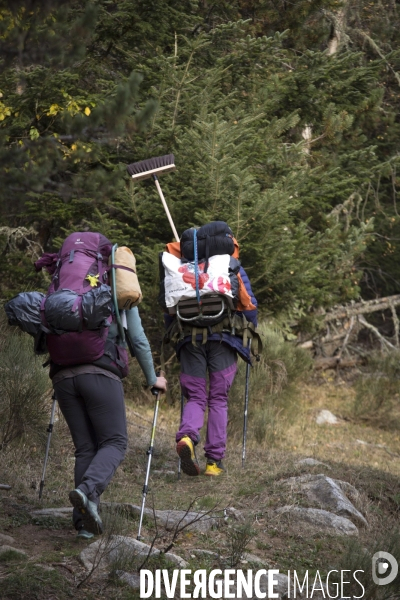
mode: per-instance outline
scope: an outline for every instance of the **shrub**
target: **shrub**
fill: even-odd
[[[352,416],[357,420],[364,420],[373,421],[379,425],[396,425],[394,414],[396,410],[400,408],[400,351],[396,350],[386,354],[375,354],[369,359],[368,366],[368,370],[359,378],[355,384],[356,395],[352,410]]]
[[[43,569],[32,564],[24,565],[23,568],[14,570],[9,574],[2,578],[1,589],[1,597],[6,600],[44,600],[50,598],[58,598],[61,600],[71,597],[71,590],[68,580],[55,570],[49,571]]]
[[[49,400],[50,384],[47,372],[42,366],[42,360],[35,357],[33,353],[32,340],[26,336],[15,333],[2,337],[0,343],[0,448],[28,436],[35,442],[46,436],[46,426],[49,416],[50,404]]]
[[[343,570],[350,570],[351,573],[360,570],[364,572],[358,572],[358,578],[366,590],[361,597],[366,600],[395,600],[398,596],[398,577],[391,583],[379,586],[373,582],[371,564],[372,566],[372,558],[377,552],[384,551],[392,554],[399,564],[400,562],[400,529],[382,528],[381,534],[375,537],[368,547],[355,538],[345,541],[346,547],[341,557],[340,565],[336,566],[338,571]],[[351,584],[346,586],[346,595],[353,597],[360,596],[362,589],[353,579]],[[386,573],[389,575],[390,571]]]
[[[295,383],[308,372],[311,366],[311,359],[308,353],[285,340],[282,334],[265,323],[260,325],[258,330],[263,340],[263,352],[259,362],[255,362],[250,372],[249,399],[249,436],[253,436],[258,443],[266,442],[271,443],[279,435],[285,424],[294,415],[296,392]],[[246,372],[246,364],[239,359],[238,373],[230,394],[230,428],[238,434],[243,422],[243,414]]]
[[[228,527],[226,531],[227,545],[229,553],[228,555],[227,562],[230,568],[236,568],[239,564],[251,541],[255,537],[256,533],[249,522],[244,523],[233,527]]]

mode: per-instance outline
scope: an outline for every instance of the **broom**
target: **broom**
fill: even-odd
[[[174,162],[174,154],[170,154],[159,157],[156,157],[134,163],[128,165],[127,170],[132,179],[138,181],[153,177],[156,187],[175,237],[176,241],[180,239],[177,232],[158,180],[158,175],[176,170]]]

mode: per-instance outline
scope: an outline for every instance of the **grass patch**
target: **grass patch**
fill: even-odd
[[[311,359],[305,351],[285,341],[283,335],[279,332],[264,323],[258,328],[263,340],[263,351],[260,361],[254,363],[250,373],[250,397],[248,431],[248,438],[259,444],[275,444],[287,427],[296,417],[297,390],[296,385],[309,371],[311,367]],[[229,428],[233,435],[240,436],[243,425],[244,394],[246,375],[246,364],[239,359],[238,372],[230,394]]]
[[[146,507],[161,510],[184,510],[195,500],[191,510],[208,511],[218,504],[217,517],[223,507],[233,507],[240,511],[256,534],[246,543],[246,551],[255,555],[272,568],[326,573],[328,566],[334,569],[362,568],[359,549],[367,548],[370,560],[383,523],[394,530],[399,521],[400,433],[393,429],[383,429],[375,419],[344,419],[351,414],[357,390],[330,371],[307,380],[301,378],[308,365],[295,354],[285,358],[284,353],[292,353],[294,347],[281,349],[279,336],[271,343],[263,361],[251,372],[248,441],[245,469],[241,467],[241,441],[244,393],[244,365],[240,366],[237,393],[233,390],[229,408],[230,421],[225,475],[217,480],[205,477],[191,478],[183,474],[181,480],[163,473],[152,475],[154,469],[175,470],[177,463],[174,434],[178,427],[179,406],[168,406],[164,401],[160,409],[155,442],[156,453],[152,466]],[[1,499],[3,509],[0,518],[0,529],[13,536],[24,550],[39,563],[58,562],[63,551],[80,582],[85,575],[74,557],[86,544],[79,546],[69,520],[30,516],[29,511],[37,506],[37,492],[32,485],[40,476],[43,463],[42,447],[27,440],[26,447],[11,444],[0,453],[1,480],[14,486]],[[360,503],[356,507],[368,517],[369,529],[362,529],[349,566],[345,563],[351,546],[342,538],[312,536],[277,517],[275,509],[295,499],[281,483],[283,479],[295,475],[321,472],[354,485],[360,491]],[[146,404],[127,402],[129,452],[103,497],[104,502],[128,502],[140,506],[146,466],[154,400]],[[181,532],[170,551],[179,554],[194,568],[220,568],[234,563],[231,534],[237,537],[242,524],[231,517],[216,529],[203,533],[192,529]],[[57,568],[63,583],[57,592],[52,591],[53,573],[44,575],[39,567],[35,575],[45,582],[39,593],[34,585],[32,595],[24,595],[10,597],[45,600],[54,597],[63,600],[73,595],[76,600],[128,599],[139,597],[138,593],[116,579],[102,580],[100,569],[78,590],[66,569]],[[68,506],[67,493],[73,483],[73,448],[63,418],[59,415],[51,445],[43,506]],[[102,505],[102,514],[108,537],[114,534],[136,538],[138,518]],[[343,419],[338,426],[317,426],[314,417],[321,408],[327,408]],[[135,569],[135,559],[130,554],[117,556],[111,572]],[[143,540],[150,544],[157,532],[153,518],[145,516],[142,530]],[[172,542],[173,534],[158,525],[156,547],[163,550]],[[2,564],[3,576],[10,577],[31,567],[25,563]],[[329,465],[315,467],[297,466],[297,460],[306,456],[318,459]],[[193,549],[210,550],[222,556],[221,560],[206,556],[192,558]],[[280,362],[269,364],[281,359],[286,364],[287,380],[280,379]],[[153,557],[155,567],[164,566],[164,557]],[[262,411],[272,408],[272,412],[262,421]],[[201,441],[197,452],[203,465]]]
[[[380,427],[398,429],[400,424],[400,351],[396,350],[386,354],[375,354],[369,358],[367,370],[359,378],[354,385],[356,393],[352,409],[352,417],[357,420],[370,422]]]
[[[250,521],[242,524],[228,527],[226,530],[226,536],[228,553],[227,560],[227,564],[229,568],[236,568],[239,564],[251,541],[255,537],[256,533]]]
[[[29,439],[37,443],[43,440],[46,436],[46,422],[48,418],[48,401],[50,386],[47,373],[42,367],[42,360],[34,356],[32,352],[32,340],[25,335],[20,335],[14,332],[0,339],[0,449],[14,442]]]
[[[0,554],[0,562],[4,563],[15,562],[25,562],[27,559],[26,555],[22,554],[22,553],[12,549],[10,549]]]
[[[1,596],[3,600],[47,600],[51,597],[56,597],[60,599],[65,599],[73,597],[72,591],[66,579],[56,571],[46,571],[28,564],[26,568],[14,571],[6,577],[2,579],[1,586]]]
[[[381,532],[376,535],[375,539],[372,539],[366,544],[357,539],[346,540],[345,544],[345,548],[339,564],[338,569],[349,569],[354,572],[359,569],[365,572],[359,574],[359,579],[365,589],[364,595],[362,596],[364,600],[386,600],[398,598],[399,586],[399,577],[396,577],[393,582],[381,586],[374,583],[372,575],[372,558],[377,552],[384,551],[392,554],[400,565],[400,529],[382,527]],[[360,585],[353,581],[346,588],[347,595],[352,596],[360,595],[361,591]],[[386,574],[380,576],[383,577],[390,574],[390,567]]]

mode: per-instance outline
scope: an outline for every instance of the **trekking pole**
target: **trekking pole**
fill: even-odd
[[[249,361],[246,365],[245,395],[244,412],[243,433],[242,456],[242,468],[244,467],[246,452],[247,423],[248,419],[248,414],[249,392],[249,383],[251,364]],[[249,339],[248,346],[249,354],[251,349],[251,339]]]
[[[44,486],[44,483],[49,451],[51,439],[54,423],[56,403],[57,402],[55,392],[53,391],[52,399],[53,401],[51,413],[50,423],[46,431],[48,432],[48,437],[46,447],[45,456],[42,474],[42,478],[40,483],[39,492],[39,499],[41,499]]]
[[[170,154],[159,157],[156,157],[134,163],[128,165],[127,170],[132,179],[139,181],[152,177],[155,183],[159,195],[168,219],[175,238],[178,243],[179,239],[180,239],[171,216],[158,180],[158,175],[176,170],[174,162],[174,154]]]
[[[182,422],[183,415],[184,401],[184,395],[185,394],[181,393],[180,416],[180,425]],[[178,461],[178,480],[182,479],[181,478],[181,459],[179,456]]]
[[[141,509],[139,522],[139,526],[137,538],[140,542],[142,524],[144,513],[146,498],[148,490],[148,484],[150,473],[151,460],[153,455],[156,426],[157,419],[159,407],[159,399],[161,391],[153,386],[152,390],[152,394],[156,396],[155,407],[153,419],[149,449],[147,451],[148,459],[145,480],[143,488]],[[160,371],[159,376],[165,376],[163,371]]]

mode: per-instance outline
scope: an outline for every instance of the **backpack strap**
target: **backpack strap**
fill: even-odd
[[[198,230],[194,229],[194,256],[195,278],[195,285],[197,302],[199,307],[200,307],[202,303],[201,301],[199,289],[199,273],[198,271],[199,267],[198,262],[197,241],[197,231]]]
[[[122,343],[126,342],[125,341],[125,336],[124,327],[123,327],[117,301],[116,278],[115,256],[115,252],[119,244],[113,244],[111,252],[111,265],[114,265],[114,267],[111,267],[112,285],[112,296],[114,307],[117,324],[120,338]]]
[[[111,264],[110,266],[109,264],[108,270],[111,269],[121,269],[129,271],[136,274],[136,271],[133,269],[129,267],[122,265],[115,264]]]
[[[186,337],[190,337],[193,345],[196,345],[196,341],[197,335],[202,334],[202,345],[206,343],[209,335],[216,333],[225,333],[243,338],[243,346],[247,348],[249,339],[251,339],[251,354],[257,358],[262,352],[263,346],[261,338],[254,325],[243,317],[236,315],[225,317],[223,321],[215,325],[204,327],[196,327],[180,323],[178,318],[175,319],[165,333],[162,344],[166,344],[171,343],[174,347]]]

